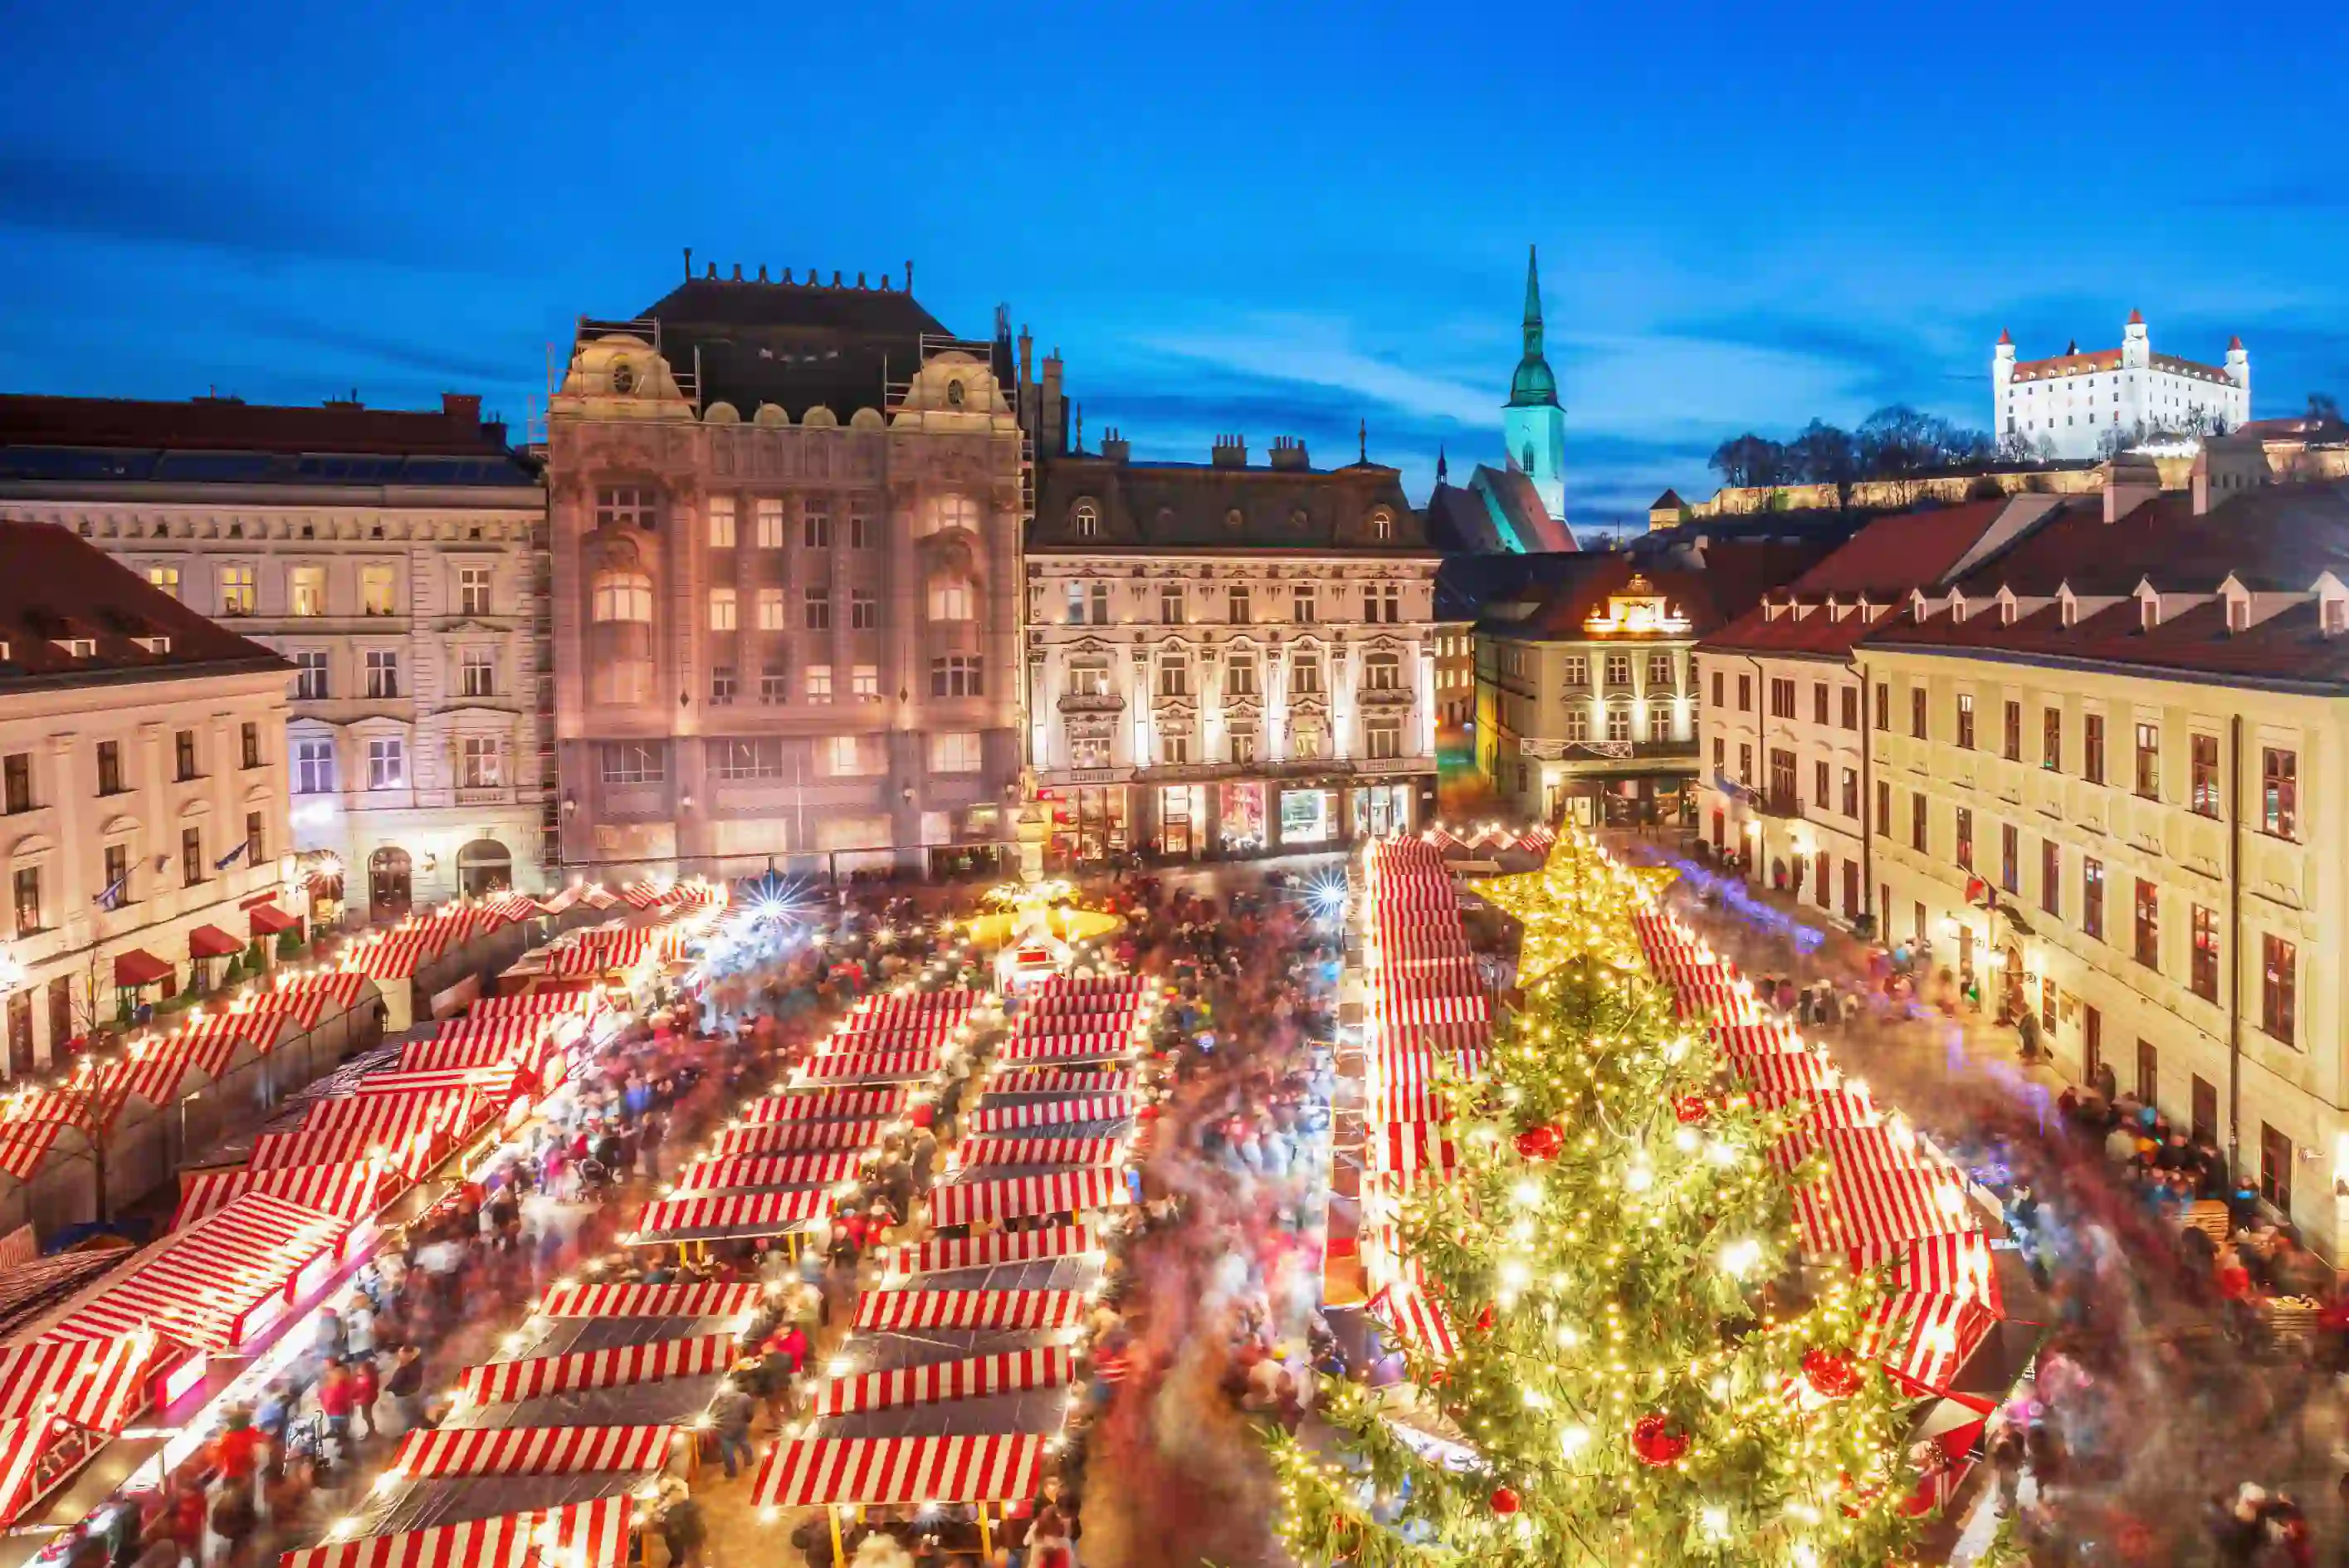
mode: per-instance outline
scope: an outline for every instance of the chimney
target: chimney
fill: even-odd
[[[1105,429],[1101,443],[1101,456],[1112,462],[1123,463],[1130,460],[1130,443],[1114,426]]]
[[[1067,452],[1065,431],[1066,410],[1062,389],[1063,362],[1056,346],[1041,361],[1040,439],[1042,452],[1052,456]]]
[[[2190,480],[2192,513],[2200,516],[2240,493],[2251,490],[2270,482],[2273,474],[2262,442],[2258,437],[2206,437],[2193,464]]]
[[[479,395],[444,392],[441,398],[442,412],[445,419],[464,428],[469,434],[480,425],[481,399]]]
[[[1307,449],[1301,438],[1281,436],[1273,438],[1269,453],[1269,463],[1272,469],[1278,471],[1302,472],[1309,468]],[[1245,462],[1244,449],[1241,461]]]
[[[2111,459],[2104,467],[2104,521],[2108,524],[2116,523],[2143,504],[2156,499],[2160,492],[2159,472],[2152,457],[2141,452],[2123,452]]]
[[[1247,462],[1245,434],[1233,433],[1216,436],[1211,451],[1211,465],[1219,468],[1241,468],[1246,466]]]

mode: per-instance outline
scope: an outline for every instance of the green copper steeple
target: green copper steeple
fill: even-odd
[[[1544,330],[1535,247],[1529,246],[1523,327],[1524,353],[1513,379],[1508,407],[1556,406],[1557,401],[1555,378],[1544,356]]]

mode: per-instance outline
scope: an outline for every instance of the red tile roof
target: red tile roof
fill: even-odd
[[[1753,607],[1701,644],[1701,649],[1819,657],[1844,657],[1875,621],[1854,614],[1832,617],[1821,606],[1830,596],[1848,607],[1864,597],[1878,608],[1899,602],[1913,588],[1940,584],[2011,504],[2003,497],[1942,508],[1882,516],[1870,522],[1841,547],[1789,584],[1785,598],[1811,607],[1799,617],[1789,612],[1772,616],[1766,604]]]
[[[0,520],[0,642],[5,642],[6,659],[0,661],[0,693],[65,684],[98,684],[229,672],[293,669],[279,656],[195,611],[67,529],[55,524]],[[75,657],[56,639],[88,637],[95,645],[91,657]],[[167,639],[154,651],[135,639]]]
[[[2146,628],[2132,595],[2141,582],[2167,595],[2211,596],[2230,576],[2253,594],[2305,594],[2326,571],[2349,583],[2349,483],[2270,486],[2237,496],[2198,517],[2187,495],[2163,495],[2107,525],[2099,496],[2075,497],[1960,584],[1972,612],[1962,622],[1952,619],[1945,596],[1922,623],[1903,612],[1889,618],[1862,640],[1865,648],[1934,649],[1992,659],[2131,668],[2210,680],[2301,688],[2349,687],[2349,636],[2325,638],[2314,600],[2295,601],[2237,633],[2227,630],[2224,605],[2209,597]],[[2066,586],[2078,597],[2119,601],[2085,611],[2067,628],[2056,603],[2046,603],[2004,625],[1994,604],[2002,587],[2023,599],[2048,601]]]

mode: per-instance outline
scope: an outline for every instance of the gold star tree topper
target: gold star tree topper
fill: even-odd
[[[1559,838],[1543,865],[1535,871],[1482,880],[1472,885],[1472,890],[1520,924],[1524,932],[1518,964],[1518,986],[1534,987],[1579,958],[1589,957],[1619,967],[1637,966],[1641,957],[1627,938],[1624,922],[1609,917],[1628,900],[1636,905],[1659,896],[1673,878],[1669,869],[1624,867],[1606,860],[1584,836],[1570,833]]]

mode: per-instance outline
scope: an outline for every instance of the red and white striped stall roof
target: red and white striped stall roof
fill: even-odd
[[[256,1043],[264,1054],[275,1048],[280,1032],[288,1028],[298,1033],[316,1028],[333,997],[320,991],[296,992],[281,991],[258,996],[240,1003],[236,1015],[261,1021],[264,1029]],[[277,1031],[267,1030],[266,1023],[273,1019],[280,1025]]]
[[[737,1337],[727,1333],[659,1340],[629,1345],[473,1366],[465,1370],[457,1386],[460,1396],[475,1404],[506,1403],[548,1397],[570,1391],[621,1386],[724,1371],[736,1356]]]
[[[1005,1219],[1060,1213],[1075,1213],[1129,1203],[1130,1190],[1119,1172],[1102,1169],[1083,1169],[993,1180],[960,1181],[934,1189],[929,1197],[929,1217],[932,1226],[967,1224],[988,1219]]]
[[[1795,1217],[1807,1250],[1816,1255],[1911,1241],[1930,1236],[1980,1231],[1982,1220],[1968,1197],[1962,1177],[1951,1168],[1891,1168],[1838,1166],[1818,1185],[1795,1192]]]
[[[481,998],[471,1003],[463,1018],[450,1022],[463,1023],[513,1018],[561,1017],[572,1014],[591,1015],[602,1008],[602,996],[592,989],[553,989],[543,986],[526,992]]]
[[[780,1234],[825,1214],[830,1199],[824,1189],[786,1191],[739,1192],[694,1195],[659,1200],[647,1206],[636,1227],[636,1235],[644,1241],[722,1232]]]
[[[1795,1112],[1798,1117],[1795,1126],[1804,1128],[1861,1128],[1876,1126],[1881,1119],[1867,1092],[1848,1079],[1838,1089],[1795,1092],[1751,1091],[1745,1097],[1759,1110]]]
[[[816,1082],[869,1078],[910,1080],[927,1076],[938,1070],[942,1053],[935,1047],[906,1050],[871,1051],[814,1057],[802,1064],[798,1071],[803,1079]]]
[[[1806,1046],[1797,1032],[1785,1024],[1774,1022],[1749,1024],[1734,1023],[1715,1024],[1713,1033],[1723,1053],[1733,1058],[1774,1054],[1805,1050]]]
[[[578,901],[598,909],[608,909],[619,902],[618,897],[600,884],[588,884],[581,888]]]
[[[1449,1362],[1458,1355],[1457,1342],[1441,1310],[1423,1289],[1423,1276],[1415,1261],[1408,1262],[1402,1273],[1377,1291],[1367,1303],[1367,1309],[1400,1341],[1439,1363]]]
[[[851,1054],[875,1051],[921,1048],[942,1052],[954,1043],[961,1023],[957,1022],[926,1022],[867,1028],[843,1026],[816,1043],[813,1054],[821,1055]]]
[[[1459,1163],[1456,1147],[1445,1134],[1445,1124],[1428,1122],[1385,1124],[1382,1136],[1372,1146],[1376,1168],[1409,1181],[1415,1179],[1439,1179],[1456,1170]]]
[[[176,1235],[119,1282],[53,1326],[54,1336],[106,1341],[148,1327],[191,1348],[224,1351],[243,1339],[248,1314],[276,1297],[304,1267],[336,1244],[349,1226],[337,1218],[258,1192],[243,1195]]]
[[[171,1348],[152,1334],[134,1331],[96,1345],[87,1339],[52,1334],[29,1342],[0,1347],[0,1420],[60,1418],[98,1432],[116,1436],[147,1403],[145,1375],[159,1356]]]
[[[830,1121],[781,1121],[720,1129],[712,1135],[707,1149],[713,1157],[845,1149],[864,1150],[879,1144],[886,1124],[876,1119]]]
[[[1117,1164],[1125,1155],[1120,1139],[1104,1137],[1083,1137],[978,1136],[965,1141],[956,1151],[956,1159],[965,1167],[1030,1165],[1105,1166]]]
[[[1082,976],[1050,975],[1035,988],[1034,994],[1047,997],[1077,994],[1138,995],[1147,991],[1151,982],[1146,976],[1137,973]]]
[[[0,1122],[0,1172],[27,1181],[37,1172],[62,1134],[83,1127],[78,1106],[75,1120],[68,1121],[51,1116],[13,1116]]]
[[[851,1016],[862,1019],[908,1018],[943,1012],[968,1012],[979,1002],[980,993],[966,988],[934,992],[867,997],[857,1003]]]
[[[1079,1255],[1100,1250],[1100,1241],[1090,1226],[1064,1225],[1043,1230],[1015,1232],[996,1231],[986,1235],[900,1245],[892,1257],[892,1266],[897,1273],[916,1274]]]
[[[1925,1392],[1944,1395],[1962,1366],[1989,1334],[1996,1320],[1982,1304],[1963,1298],[1918,1293],[1905,1293],[1889,1298],[1877,1309],[1860,1343],[1866,1354],[1878,1357],[1897,1378]]]
[[[1000,1065],[988,1086],[995,1092],[1011,1094],[1046,1093],[1056,1094],[1131,1094],[1139,1078],[1133,1070],[1114,1069],[1020,1068]]]
[[[1039,1489],[1046,1439],[1038,1434],[861,1439],[813,1438],[780,1443],[769,1452],[752,1490],[756,1506],[798,1507],[840,1504],[995,1503],[1031,1499]]]
[[[912,1092],[906,1088],[881,1087],[874,1088],[845,1087],[769,1095],[741,1106],[741,1119],[750,1123],[895,1116],[905,1112],[911,1103]]]
[[[1490,1051],[1483,1047],[1441,1051],[1416,1045],[1400,1045],[1391,1041],[1382,1044],[1377,1054],[1376,1069],[1385,1083],[1429,1083],[1444,1076],[1472,1079],[1481,1075],[1489,1065]]]
[[[632,909],[647,909],[667,900],[672,892],[672,885],[654,882],[631,882],[622,888],[620,896]]]
[[[860,1299],[853,1326],[860,1330],[890,1332],[926,1329],[1035,1330],[1065,1327],[1081,1320],[1087,1304],[1082,1294],[1076,1291],[885,1290],[866,1292]]]
[[[395,927],[367,942],[344,961],[350,969],[378,981],[409,980],[427,959],[437,955],[446,944],[450,932],[440,922],[419,922]]]
[[[1488,1020],[1466,1020],[1448,1023],[1411,1024],[1384,1023],[1381,1031],[1385,1045],[1394,1050],[1453,1052],[1484,1051],[1489,1044],[1491,1029]]]
[[[1825,1091],[1838,1087],[1844,1079],[1840,1071],[1826,1057],[1806,1052],[1744,1058],[1734,1061],[1731,1065],[1739,1077],[1754,1089],[1781,1094],[1800,1094],[1809,1091]]]
[[[350,1163],[309,1165],[263,1171],[247,1168],[181,1172],[181,1198],[169,1229],[180,1231],[250,1192],[258,1192],[341,1219],[353,1226],[375,1214],[383,1203],[378,1170],[371,1162],[363,1160]]]
[[[508,1068],[507,1078],[511,1079],[511,1064],[500,1063],[488,1067],[461,1067],[449,1066],[389,1070],[368,1074],[358,1080],[351,1092],[357,1096],[456,1096],[473,1089],[489,1093],[489,1085],[496,1084],[495,1068]]]
[[[669,1426],[588,1426],[466,1430],[417,1430],[403,1438],[387,1468],[412,1480],[649,1471],[665,1466],[679,1429]]]
[[[13,1523],[31,1496],[40,1459],[55,1438],[55,1428],[48,1419],[31,1420],[0,1420],[0,1528]]]
[[[1491,1016],[1491,999],[1485,995],[1438,995],[1399,998],[1382,994],[1374,1000],[1374,1007],[1385,1021],[1399,1025],[1465,1022],[1487,1023]]]
[[[256,1005],[264,1005],[280,998],[321,998],[345,1011],[356,1007],[372,984],[370,977],[354,969],[346,968],[300,977],[278,982],[272,993],[257,999]]]
[[[511,1514],[417,1531],[356,1538],[283,1553],[276,1568],[623,1568],[628,1557],[635,1507],[633,1498],[624,1495],[564,1505],[554,1510]]]
[[[1132,1117],[1135,1109],[1131,1096],[1081,1096],[1032,1104],[978,1107],[966,1118],[968,1129],[973,1133],[1002,1132],[1078,1122],[1118,1120]]]
[[[752,1311],[763,1302],[763,1287],[754,1284],[700,1283],[663,1285],[563,1282],[549,1289],[533,1311],[546,1317],[732,1317]]]
[[[1876,1244],[1850,1250],[1849,1258],[1856,1271],[1889,1266],[1899,1291],[1958,1298],[1978,1303],[1996,1314],[2003,1314],[2002,1293],[1998,1279],[1991,1240],[1986,1234],[1977,1231],[1930,1236],[1909,1242]]]
[[[1792,1131],[1769,1152],[1769,1159],[1783,1170],[1791,1171],[1813,1152],[1823,1148],[1834,1167],[1855,1167],[1940,1168],[1947,1163],[1920,1143],[1912,1134],[1886,1124],[1858,1128],[1822,1128],[1806,1126]]]
[[[1131,1055],[1138,1048],[1130,1030],[1102,1031],[1081,1034],[1013,1036],[1001,1044],[997,1052],[997,1061],[1008,1064],[1081,1060]]]
[[[854,1150],[800,1155],[723,1156],[698,1160],[680,1168],[671,1180],[678,1192],[712,1191],[730,1189],[833,1184],[855,1175],[864,1155]]]
[[[1413,1122],[1448,1123],[1454,1116],[1440,1089],[1432,1083],[1423,1082],[1415,1084],[1388,1085],[1377,1090],[1365,1104],[1364,1117],[1365,1123]]]
[[[834,1380],[816,1390],[809,1409],[813,1416],[834,1416],[908,1405],[927,1405],[1066,1385],[1073,1378],[1073,1353],[1065,1346],[1046,1346],[876,1372]]]

